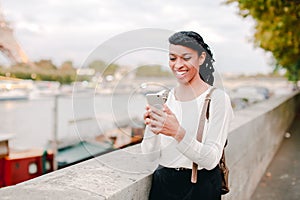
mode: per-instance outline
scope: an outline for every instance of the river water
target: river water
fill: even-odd
[[[142,120],[143,115],[146,102],[145,96],[136,92],[125,94],[116,93],[110,94],[100,94],[96,95],[92,92],[80,92],[72,94],[74,96],[62,96],[20,101],[8,101],[0,102],[0,134],[10,133],[14,134],[14,138],[10,140],[10,147],[15,149],[38,148],[45,148],[49,146],[49,141],[53,140],[55,133],[56,133],[58,141],[67,143],[75,143],[83,139],[92,139],[109,129],[129,123],[134,125],[135,119]],[[225,88],[233,88],[242,85],[260,85],[269,88],[274,94],[274,96],[281,96],[291,92],[291,85],[284,79],[236,79],[229,81],[224,81]],[[57,113],[55,111],[56,107]]]
[[[32,100],[12,101],[8,101],[0,102],[0,134],[12,133],[15,136],[9,142],[10,147],[15,149],[38,148],[44,148],[48,147],[49,143],[53,139],[56,131],[58,141],[69,143],[79,141],[82,139],[91,139],[108,129],[130,122],[135,124],[135,118],[142,119],[146,102],[144,95],[140,94],[129,94],[95,95],[91,93],[82,93],[74,96],[62,96],[45,98]],[[55,111],[57,108],[57,114]]]

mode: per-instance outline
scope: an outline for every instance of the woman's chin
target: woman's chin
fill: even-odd
[[[183,84],[187,84],[190,82],[185,78],[178,78],[176,77],[178,83]]]

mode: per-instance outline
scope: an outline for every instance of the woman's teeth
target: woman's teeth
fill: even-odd
[[[176,71],[177,76],[178,75],[182,75],[186,73],[186,71]]]

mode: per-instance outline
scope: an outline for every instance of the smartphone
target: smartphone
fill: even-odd
[[[149,105],[153,106],[159,109],[162,109],[163,107],[164,102],[165,104],[165,97],[161,94],[157,94],[157,93],[155,94],[146,94],[147,101]]]

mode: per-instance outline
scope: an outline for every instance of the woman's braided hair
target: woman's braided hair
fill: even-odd
[[[213,63],[214,62],[213,55],[209,47],[204,41],[202,37],[197,33],[192,31],[183,31],[175,33],[173,35],[169,37],[169,43],[172,44],[177,45],[181,45],[192,49],[197,51],[200,56],[204,50],[206,53],[206,57],[204,62],[200,67],[199,74],[202,80],[211,85],[213,85],[214,79],[213,74],[214,70]]]

